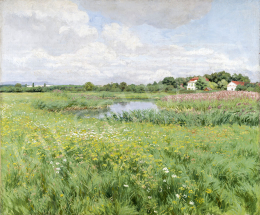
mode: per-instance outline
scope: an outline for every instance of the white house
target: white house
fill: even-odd
[[[187,86],[187,90],[196,90],[196,84],[195,84],[199,78],[200,77],[195,77],[191,79],[189,80],[191,81],[189,81]],[[206,78],[206,81],[208,81],[210,80]]]
[[[231,81],[227,86],[227,91],[235,91],[236,87],[239,85],[245,86],[244,85],[245,82],[235,81]]]

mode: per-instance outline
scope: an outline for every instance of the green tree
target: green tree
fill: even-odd
[[[46,87],[46,83],[44,83],[44,87]]]
[[[249,87],[245,90],[249,92],[253,92],[255,89],[256,88],[250,87]]]
[[[83,85],[85,86],[83,86],[86,91],[92,91],[94,87],[94,84],[90,83],[92,82],[88,82]]]
[[[257,83],[254,89],[254,92],[256,92],[260,93],[260,85],[258,84]]]
[[[205,74],[205,78],[206,77],[210,80],[209,81],[217,83],[222,81],[223,79],[227,81],[229,83],[232,79],[230,73],[224,72],[226,71],[222,71],[220,72],[213,73],[209,76],[208,74],[207,77]]]
[[[34,87],[34,83],[32,83],[32,87]]]
[[[158,84],[155,80],[153,84],[154,85],[158,85]]]
[[[171,91],[175,89],[174,88],[172,85],[167,85],[165,89],[165,92]]]
[[[218,88],[224,90],[228,89],[227,88],[228,82],[224,79],[222,79],[222,80],[218,82]]]
[[[207,74],[205,74],[204,77],[210,79],[208,80],[212,82],[212,78],[211,75]]]
[[[217,84],[213,82],[209,82],[209,87],[214,90],[218,88],[218,84]]]
[[[168,85],[172,85],[173,86],[176,88],[176,82],[174,78],[175,77],[165,77],[162,82],[162,84]]]
[[[246,89],[246,87],[239,84],[236,88],[235,91],[245,91]]]
[[[106,91],[110,91],[111,87],[111,84],[107,84],[103,86],[102,89],[102,90]]]
[[[121,82],[119,86],[119,89],[120,87],[121,91],[124,91],[126,89],[127,85],[127,83],[125,82]]]
[[[199,77],[199,78],[195,84],[196,88],[196,89],[200,90],[204,90],[207,86],[208,88],[208,84],[205,78],[203,77]]]
[[[181,84],[184,86],[188,85],[187,84],[187,83],[186,79],[182,77],[179,77],[175,79],[176,85],[179,89]]]
[[[22,88],[22,85],[20,83],[16,83],[15,86],[15,88]]]
[[[237,81],[246,82],[250,83],[250,80],[248,76],[244,76],[240,73],[238,74],[234,73],[231,78],[232,78],[233,81]]]
[[[125,89],[126,92],[128,92],[132,91],[131,87],[129,86],[128,85]]]

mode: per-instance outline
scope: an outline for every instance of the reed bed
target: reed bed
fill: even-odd
[[[146,110],[139,110],[127,112],[123,112],[122,114],[118,114],[114,113],[110,116],[105,116],[105,120],[113,120],[123,122],[134,122],[147,123],[145,122],[161,125],[166,125],[175,124],[183,126],[210,126],[208,125],[214,126],[219,125],[228,124],[232,125],[233,124],[253,126],[259,126],[259,112],[252,110],[247,111],[243,110],[235,111],[215,110],[204,113],[194,112],[178,112],[170,111],[162,110],[164,111]]]

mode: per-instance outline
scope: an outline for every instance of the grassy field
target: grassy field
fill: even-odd
[[[2,94],[2,127],[1,131],[2,147],[2,214],[9,214],[111,214],[216,214],[260,214],[259,159],[259,150],[258,143],[259,133],[258,126],[251,126],[232,124],[217,126],[181,126],[172,124],[166,125],[145,122],[103,121],[96,119],[77,118],[73,115],[62,112],[52,112],[47,109],[39,109],[34,107],[33,103],[37,100],[47,101],[51,94]],[[163,98],[163,95],[146,96]],[[103,96],[98,95],[105,100],[110,96]],[[121,98],[126,98],[126,95],[121,94]]]

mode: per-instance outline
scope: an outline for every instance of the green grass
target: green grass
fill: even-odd
[[[74,110],[85,109],[95,109],[104,108],[108,106],[113,104],[113,100],[109,99],[103,99],[99,97],[90,95],[78,94],[56,93],[44,93],[46,94],[42,94],[40,99],[34,99],[32,102],[32,106],[35,108],[40,109],[44,109],[50,111]]]
[[[53,112],[33,108],[30,102],[36,99],[45,99],[43,94],[3,94],[2,113],[2,196],[2,214],[124,214],[256,214],[260,214],[259,179],[259,149],[258,144],[259,133],[258,126],[233,125],[211,126],[195,126],[187,127],[176,125],[157,125],[152,123],[105,121],[94,119],[79,119],[71,115],[65,115],[61,112]]]
[[[233,124],[253,126],[259,126],[259,112],[254,110],[233,110],[225,111],[216,109],[218,110],[214,110],[206,112],[180,112],[161,110],[163,111],[147,110],[139,110],[127,112],[123,112],[123,114],[118,114],[114,113],[110,116],[105,116],[107,121],[113,120],[123,122],[146,122],[160,125],[161,124],[166,125],[175,124],[183,126],[213,126],[227,124]]]

